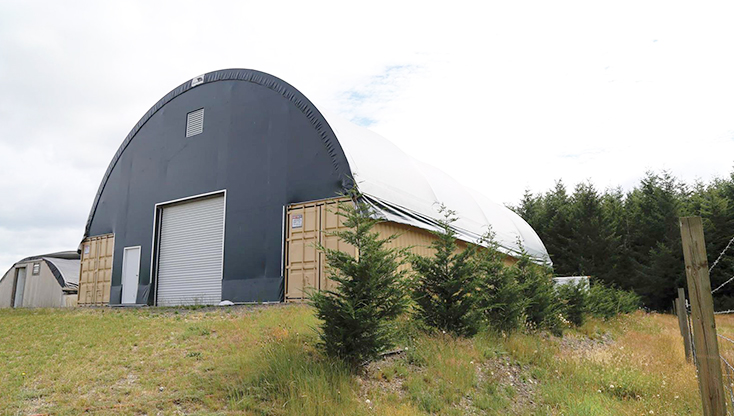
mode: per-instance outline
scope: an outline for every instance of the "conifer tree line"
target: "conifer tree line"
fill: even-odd
[[[533,227],[545,245],[553,262],[554,273],[559,276],[588,275],[606,284],[633,291],[640,295],[645,306],[656,311],[670,309],[677,287],[686,287],[685,274],[678,217],[687,216],[702,216],[709,264],[713,263],[734,235],[734,172],[728,178],[686,184],[665,171],[660,173],[647,172],[638,185],[629,192],[624,192],[619,188],[601,191],[588,182],[577,184],[571,192],[562,181],[557,181],[554,188],[542,194],[533,194],[527,191],[519,204],[512,208]],[[711,284],[714,289],[734,275],[734,248],[711,271]],[[714,295],[715,310],[734,309],[734,284],[725,286]]]
[[[343,218],[343,229],[328,233],[355,247],[356,255],[320,245],[315,246],[325,255],[329,277],[337,284],[333,289],[312,290],[308,293],[309,301],[321,322],[319,332],[322,347],[327,355],[338,358],[356,370],[394,346],[400,319],[417,329],[431,332],[438,331],[449,336],[471,337],[482,331],[504,334],[519,330],[547,330],[556,335],[561,335],[565,327],[582,325],[587,314],[606,319],[621,313],[630,313],[638,309],[639,297],[635,294],[598,284],[588,288],[581,285],[556,288],[551,278],[553,272],[547,265],[535,263],[525,251],[509,265],[490,228],[479,242],[459,246],[456,232],[452,225],[457,219],[455,212],[442,205],[433,240],[429,247],[434,253],[427,256],[411,253],[411,247],[394,247],[390,244],[398,235],[382,236],[372,228],[379,222],[355,189],[348,195],[353,203],[339,203],[336,213]]]

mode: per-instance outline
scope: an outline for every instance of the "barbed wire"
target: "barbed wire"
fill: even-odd
[[[734,368],[720,353],[720,358],[725,364],[727,382],[723,384],[728,391],[730,397],[730,401],[729,403],[732,408],[734,408],[734,390],[732,380],[732,375],[734,372]],[[727,411],[727,414],[731,414],[731,412]]]
[[[719,357],[724,366],[725,374],[722,374],[726,381],[722,383],[728,396],[726,414],[731,416],[734,409],[734,367],[720,352]],[[734,242],[733,236],[709,269],[709,273],[714,269]],[[690,345],[694,363],[696,363],[696,374],[699,376],[698,360],[696,356],[695,342],[692,337]],[[734,276],[733,276],[711,291],[712,295],[728,284],[734,281]],[[686,306],[685,313],[689,331],[692,335],[690,318],[691,319],[690,311],[686,301]],[[734,345],[734,339],[728,337],[717,332],[717,337],[726,341],[731,344],[730,347]],[[729,310],[714,312],[714,315],[729,314],[734,312],[732,309]]]
[[[734,370],[734,368],[720,353],[720,357],[721,359],[726,365],[729,369]]]
[[[722,383],[727,392],[729,397],[728,404],[726,411],[726,415],[731,415],[734,410],[734,367],[720,352],[719,356],[724,365],[725,372],[722,376],[726,377],[726,382]],[[709,273],[718,265],[728,250],[734,243],[734,237],[732,237],[713,263],[708,270]],[[696,356],[695,342],[692,337],[690,344],[693,360],[695,364],[697,377],[699,372],[698,365],[698,360]],[[712,295],[734,280],[734,275],[723,283],[711,291]],[[692,334],[690,310],[686,307],[685,313],[687,323],[689,327],[689,334]],[[734,347],[734,339],[728,337],[721,334],[716,332],[717,337],[728,342]],[[723,311],[715,311],[713,315],[729,314],[734,312],[732,309]]]
[[[729,407],[734,410],[734,384],[732,380],[734,375],[734,366],[731,365],[721,353],[719,353],[720,359],[725,365],[725,374],[721,375],[726,377],[726,381],[722,383],[729,395]],[[734,340],[730,338],[720,334],[717,331],[717,336],[733,344],[734,344]],[[732,414],[727,408],[727,415]]]
[[[709,273],[714,269],[721,259],[726,252],[734,242],[734,237],[731,238],[725,248],[722,251],[714,262],[710,267],[709,269]]]
[[[730,278],[722,284],[710,292],[713,294],[723,287],[729,283],[734,280],[734,276],[733,276]]]
[[[733,344],[734,344],[734,340],[732,340],[732,339],[718,333],[717,332],[717,336],[726,340],[732,343]]]

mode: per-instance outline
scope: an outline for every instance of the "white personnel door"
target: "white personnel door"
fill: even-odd
[[[122,304],[136,304],[137,298],[137,293],[139,281],[140,261],[140,246],[136,247],[128,247],[124,248],[123,257],[122,280]]]
[[[206,304],[218,304],[221,300],[221,293],[223,262],[224,222],[225,199],[223,195],[173,205],[162,208],[160,226],[159,253],[157,284],[157,304],[163,306]]]

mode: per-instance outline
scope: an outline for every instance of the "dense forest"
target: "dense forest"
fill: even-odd
[[[547,193],[535,195],[527,191],[519,205],[512,208],[536,230],[550,254],[556,276],[588,275],[604,283],[625,289],[632,289],[641,296],[646,307],[657,310],[671,309],[677,287],[685,287],[685,274],[678,217],[684,216],[702,216],[710,266],[734,236],[734,172],[727,179],[716,179],[709,183],[686,184],[667,173],[648,172],[635,188],[625,193],[620,188],[600,191],[590,183],[577,184],[571,193],[561,180]],[[734,276],[734,244],[711,272],[711,286],[715,288]],[[714,294],[715,310],[734,309],[734,281]]]

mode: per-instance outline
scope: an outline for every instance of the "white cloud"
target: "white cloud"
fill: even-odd
[[[589,178],[600,187],[633,184],[648,169],[666,169],[686,180],[729,174],[734,164],[734,77],[732,10],[730,3],[685,5],[666,2],[616,2],[603,5],[592,2],[378,2],[361,3],[337,2],[42,2],[11,1],[0,4],[0,165],[0,270],[26,255],[76,248],[96,189],[112,155],[134,124],[157,100],[180,83],[206,71],[234,67],[253,68],[274,74],[295,86],[320,106],[372,127],[415,157],[439,166],[460,181],[500,202],[516,202],[526,187],[540,193],[560,178],[570,185]]]

